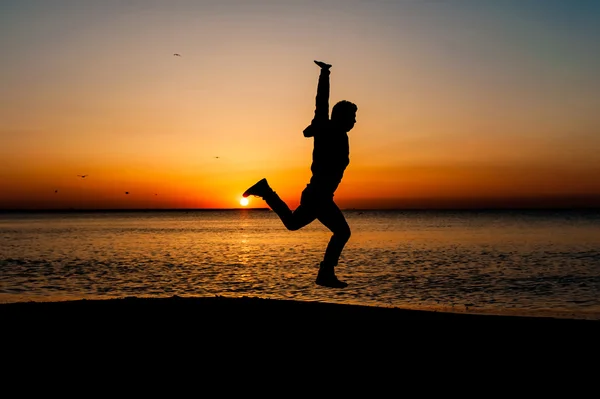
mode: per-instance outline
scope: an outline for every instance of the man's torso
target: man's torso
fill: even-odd
[[[312,173],[310,184],[316,190],[333,195],[341,181],[345,170],[349,163],[349,142],[347,133],[334,130],[330,122],[319,129],[319,133],[314,135],[314,144],[311,169]]]

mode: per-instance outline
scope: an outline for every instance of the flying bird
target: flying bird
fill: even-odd
[[[58,190],[55,190],[54,193],[58,193]]]
[[[76,175],[79,177],[84,178],[88,176],[89,175]]]
[[[125,194],[129,194],[128,190],[126,193],[125,191]]]
[[[177,53],[172,54],[175,56],[181,57],[181,55]]]

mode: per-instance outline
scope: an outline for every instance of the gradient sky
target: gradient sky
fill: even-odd
[[[443,207],[541,205],[600,205],[600,1],[590,0],[296,0],[259,1],[251,0],[1,0],[0,13],[0,208],[238,208],[242,191],[264,176],[293,209],[310,177],[312,141],[301,134],[313,115],[318,68],[312,62],[315,58],[332,64],[331,105],[344,98],[358,104],[357,124],[350,134],[350,164],[335,197],[341,208]],[[265,207],[263,200],[251,199],[250,207]]]

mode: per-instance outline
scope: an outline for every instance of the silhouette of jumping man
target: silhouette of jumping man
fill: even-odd
[[[329,116],[330,72],[331,65],[318,61],[313,61],[321,68],[317,86],[315,113],[310,125],[303,130],[304,137],[314,137],[311,168],[312,174],[310,181],[302,192],[299,206],[292,212],[287,205],[268,184],[265,177],[243,192],[243,197],[254,196],[262,197],[267,204],[279,217],[288,230],[296,231],[317,219],[333,233],[328,244],[316,278],[316,284],[333,288],[345,288],[348,284],[337,279],[334,268],[338,265],[339,257],[351,234],[350,228],[342,212],[334,201],[334,194],[342,179],[345,170],[349,163],[349,145],[348,132],[355,126],[357,107],[354,103],[344,100],[335,104],[331,111],[331,120]]]

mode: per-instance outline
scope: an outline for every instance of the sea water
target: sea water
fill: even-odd
[[[600,319],[600,211],[367,211],[351,210],[343,211],[353,232],[336,269],[337,276],[350,284],[346,289],[323,288],[314,283],[318,268],[331,233],[317,221],[298,231],[288,231],[271,210],[233,210],[107,211],[0,213],[0,303],[134,297],[209,296],[254,297],[443,311]]]

